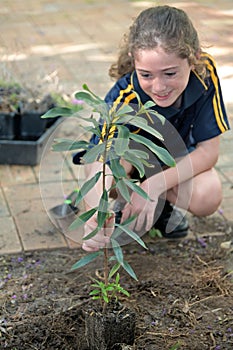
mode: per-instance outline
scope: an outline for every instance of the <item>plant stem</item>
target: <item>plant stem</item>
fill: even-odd
[[[108,249],[105,245],[104,250],[104,278],[105,284],[107,287],[108,283],[108,276],[109,272],[108,259]]]
[[[108,249],[106,244],[105,243],[104,252],[104,279],[106,287],[108,283],[109,266],[108,265]],[[103,191],[104,191],[106,184],[105,180],[106,174],[106,161],[107,145],[107,141],[106,144],[103,156],[103,178],[102,183]],[[106,236],[106,231],[105,233],[106,228],[104,224],[104,236]]]

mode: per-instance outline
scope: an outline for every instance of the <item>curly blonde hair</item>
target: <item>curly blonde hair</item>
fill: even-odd
[[[194,69],[200,77],[204,79],[207,73],[206,65],[201,56],[201,52],[202,52],[197,32],[187,14],[183,10],[166,5],[164,6],[158,6],[149,8],[141,12],[135,20],[130,28],[128,33],[124,35],[117,62],[110,67],[109,73],[110,77],[117,79],[134,70],[134,59],[138,50],[144,50],[153,49],[160,46],[168,53],[176,53],[179,57],[184,59],[187,58],[190,65],[194,65]]]

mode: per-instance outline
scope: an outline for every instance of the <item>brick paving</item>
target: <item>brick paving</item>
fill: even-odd
[[[46,91],[55,90],[70,94],[81,87],[86,82],[92,90],[103,96],[113,83],[108,76],[109,66],[116,56],[120,38],[130,24],[132,19],[143,9],[154,4],[156,2],[126,1],[119,1],[72,0],[68,2],[64,0],[51,1],[45,0],[30,1],[22,0],[1,0],[0,11],[0,56],[1,78],[13,78],[29,89],[39,85]],[[73,168],[70,157],[65,158],[60,154],[52,154],[48,149],[42,159],[42,163],[35,166],[0,165],[0,254],[12,253],[40,249],[48,249],[77,246],[73,240],[72,232],[67,237],[57,230],[47,214],[48,209],[63,202],[64,197],[77,186],[76,176],[83,179],[82,169],[78,167]],[[187,11],[198,29],[203,43],[216,58],[225,101],[231,124],[233,119],[233,101],[232,97],[233,69],[232,59],[233,55],[233,7],[232,0],[186,1],[159,1],[160,4],[168,4],[180,7]],[[224,197],[221,208],[226,219],[233,221],[233,166],[232,162],[233,134],[231,130],[222,137],[221,154],[216,168],[222,180]],[[62,126],[59,133],[63,135],[78,135],[79,131],[72,122]]]

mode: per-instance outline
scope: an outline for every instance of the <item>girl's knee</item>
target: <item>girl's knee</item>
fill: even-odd
[[[214,187],[210,186],[209,191],[206,187],[205,189],[201,188],[197,189],[193,194],[192,199],[190,203],[190,212],[197,216],[207,216],[212,214],[217,211],[222,201],[222,192],[221,185],[217,183]]]

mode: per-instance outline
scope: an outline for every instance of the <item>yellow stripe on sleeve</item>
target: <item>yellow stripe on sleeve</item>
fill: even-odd
[[[213,98],[213,105],[215,116],[218,126],[222,133],[229,129],[224,119],[223,113],[222,111],[220,97],[219,90],[218,79],[216,74],[214,70],[215,66],[215,64],[211,56],[205,55],[210,59],[212,64],[207,60],[205,60],[205,64],[206,64],[209,71],[210,71],[210,75],[214,85],[215,89],[215,94]]]

